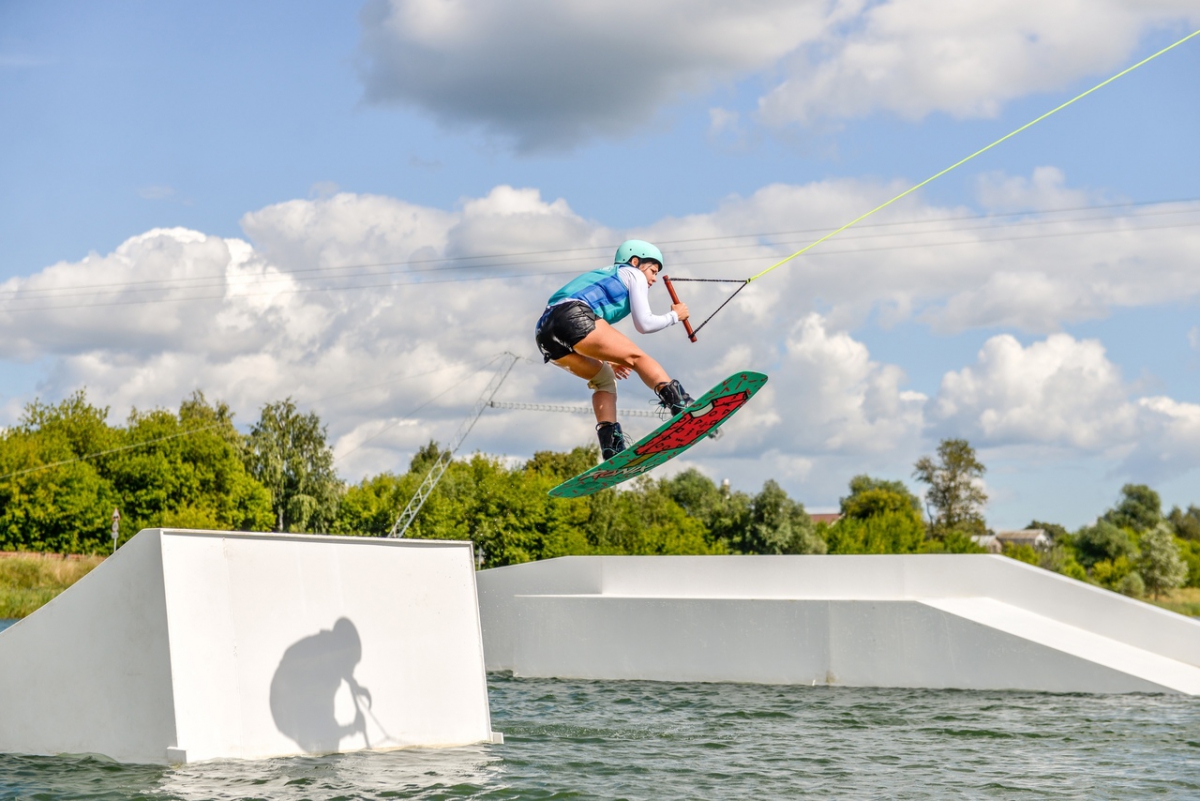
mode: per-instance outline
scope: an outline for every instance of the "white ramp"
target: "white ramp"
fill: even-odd
[[[478,579],[487,669],[544,677],[812,684],[1111,693],[1162,692],[1200,694],[1200,622],[998,556],[915,555],[909,556],[650,557],[571,557],[480,572]]]
[[[142,531],[94,571],[35,614],[0,633],[0,752],[35,754],[98,753],[126,762],[166,763],[417,746],[457,745],[492,740],[470,542],[207,532],[157,529]]]

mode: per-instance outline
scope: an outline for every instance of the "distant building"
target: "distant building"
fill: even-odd
[[[810,513],[809,516],[814,523],[825,523],[828,525],[832,525],[842,518],[841,513]]]
[[[994,538],[1001,543],[1010,543],[1014,545],[1027,545],[1037,550],[1048,550],[1053,542],[1044,529],[1025,529],[1023,530],[997,531]]]
[[[1002,544],[994,533],[986,535],[976,535],[971,537],[971,540],[977,545],[983,548],[990,554],[1002,554]]]

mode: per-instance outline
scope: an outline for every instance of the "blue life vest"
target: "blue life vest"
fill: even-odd
[[[575,278],[552,295],[548,302],[549,307],[568,300],[577,300],[585,303],[601,318],[611,324],[623,319],[631,313],[629,292],[618,276],[619,269],[627,265],[615,264],[610,267],[596,269]]]

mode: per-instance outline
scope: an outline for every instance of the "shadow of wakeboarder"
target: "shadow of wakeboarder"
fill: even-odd
[[[270,707],[277,730],[296,742],[305,753],[327,753],[342,750],[341,741],[348,735],[362,734],[364,748],[371,748],[362,703],[370,710],[371,694],[354,679],[353,673],[362,656],[361,640],[354,624],[346,618],[339,618],[332,628],[300,640],[287,648],[273,677],[270,689]],[[335,714],[335,697],[343,682],[347,683],[354,705],[355,717],[348,725],[339,723]]]

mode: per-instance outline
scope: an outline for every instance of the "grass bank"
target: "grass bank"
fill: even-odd
[[[1155,599],[1147,596],[1144,600],[1177,613],[1200,618],[1200,588],[1186,587],[1166,592],[1161,598]]]
[[[23,554],[19,555],[7,555],[0,559],[0,619],[25,617],[51,600],[96,567],[104,558],[97,556],[66,559],[58,555]]]

